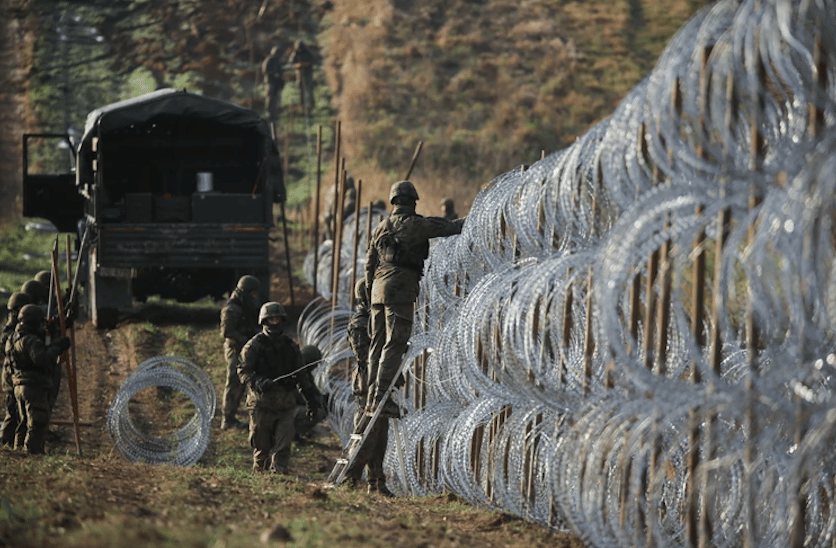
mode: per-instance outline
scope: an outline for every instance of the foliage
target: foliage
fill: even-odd
[[[51,253],[56,240],[56,234],[33,229],[35,223],[45,221],[38,219],[30,219],[25,222],[20,220],[16,221],[8,228],[0,232],[0,296],[9,294],[20,289],[24,282],[33,278],[38,271],[51,269]],[[65,270],[66,252],[65,235],[59,235],[57,249],[59,253],[58,262],[59,273],[63,276]],[[5,297],[1,304],[5,306]]]

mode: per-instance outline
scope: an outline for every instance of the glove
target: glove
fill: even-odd
[[[75,311],[75,310],[71,308],[66,311],[65,323],[65,327],[68,328],[72,328],[74,325],[74,321],[76,316]]]
[[[259,379],[255,382],[255,387],[257,392],[262,393],[270,390],[275,387],[275,381],[272,379],[263,378]]]
[[[306,413],[308,420],[313,423],[317,423],[325,419],[327,415],[326,410],[322,407],[318,405],[312,405],[308,404],[307,406]]]
[[[60,353],[63,353],[70,348],[71,344],[70,339],[66,337],[58,337],[52,344],[57,347],[60,351]]]

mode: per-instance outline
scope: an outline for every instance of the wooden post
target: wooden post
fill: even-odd
[[[573,327],[573,316],[572,312],[574,292],[573,287],[573,283],[570,281],[567,286],[564,298],[563,315],[563,325],[562,340],[560,352],[559,381],[561,385],[565,384],[569,365],[568,358],[566,354],[566,350],[569,346],[571,342],[571,334]],[[567,272],[567,279],[571,279],[572,273],[571,268]]]
[[[359,221],[362,199],[362,179],[358,179],[356,193],[355,206],[354,235],[352,261],[351,276],[351,281],[349,289],[349,310],[354,310],[354,287],[356,283],[356,267],[358,255],[359,239]]]
[[[82,457],[78,414],[77,391],[72,390],[69,385],[71,380],[75,378],[69,359],[69,351],[65,351],[61,356],[61,360],[64,364],[68,379],[68,385],[77,452],[78,456]],[[56,302],[61,335],[62,337],[67,335],[67,329],[65,321],[65,314],[64,305],[57,265],[57,236],[52,251],[51,270]]]
[[[340,187],[340,150],[341,128],[341,123],[338,119],[336,123],[335,138],[335,144],[334,171],[335,169],[334,196],[335,202],[342,193]],[[332,258],[331,265],[332,311],[335,306],[336,288],[338,282],[337,278],[338,258],[336,251],[337,240],[336,235],[332,235]],[[332,315],[329,332],[329,338],[333,341],[334,323],[334,319]]]
[[[319,124],[317,136],[317,157],[315,202],[314,213],[313,247],[314,253],[314,271],[313,288],[314,294],[318,294],[318,283],[319,255],[318,251],[319,241],[319,220],[321,185],[321,170],[322,148],[322,125]]]
[[[588,393],[592,379],[592,370],[591,363],[595,348],[592,325],[593,289],[593,269],[590,267],[587,280],[587,293],[585,298],[586,304],[584,345],[583,380],[583,390],[585,395]]]
[[[285,244],[285,253],[286,261],[287,277],[290,294],[290,302],[291,306],[295,306],[291,261],[290,252],[290,246],[288,234],[286,213],[285,204],[284,202],[280,202],[283,230],[283,236]]]
[[[421,151],[423,145],[423,141],[419,141],[414,152],[408,169],[404,178],[404,180],[409,180],[410,177],[418,157]]]

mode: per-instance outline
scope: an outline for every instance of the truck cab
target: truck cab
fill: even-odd
[[[46,174],[29,173],[29,143],[44,134],[24,136],[24,215],[47,218],[62,231],[78,232],[78,242],[85,241],[82,257],[84,303],[96,328],[114,327],[118,311],[153,295],[186,303],[208,296],[218,299],[233,288],[240,275],[253,274],[262,281],[263,299],[269,299],[269,231],[273,224],[273,204],[286,199],[281,164],[268,122],[253,111],[231,103],[180,90],[164,89],[96,109],[88,115],[83,135],[75,147],[74,173]]]

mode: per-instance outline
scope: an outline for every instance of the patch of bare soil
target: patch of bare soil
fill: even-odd
[[[145,304],[125,312],[114,330],[95,330],[90,323],[80,322],[75,331],[81,457],[78,457],[66,382],[63,382],[45,458],[0,447],[0,548],[142,546],[226,546],[281,545],[298,541],[305,545],[351,548],[375,546],[427,547],[431,546],[542,547],[584,548],[576,535],[549,532],[538,525],[494,511],[474,509],[454,494],[417,498],[386,499],[344,486],[324,488],[325,481],[341,451],[339,437],[326,425],[318,425],[311,438],[295,442],[291,462],[292,476],[254,475],[251,471],[251,454],[245,430],[221,431],[217,419],[212,428],[210,445],[198,464],[189,468],[128,462],[111,440],[106,425],[108,409],[121,384],[147,351],[130,330],[136,324],[153,323],[155,336],[167,336],[166,328],[187,324],[198,336],[217,337],[217,310],[195,309],[177,305]],[[295,317],[311,297],[310,289],[297,279],[293,306],[288,306]],[[273,289],[275,297],[290,305],[285,272],[276,266]],[[150,420],[164,421],[167,410],[164,402],[159,402]],[[221,374],[213,371],[217,392],[222,394]]]

